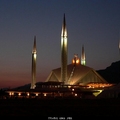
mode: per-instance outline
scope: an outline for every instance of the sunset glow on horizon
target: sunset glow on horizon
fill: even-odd
[[[32,47],[33,49],[34,36],[36,36],[37,46],[37,56],[34,54],[37,58],[36,63],[36,82],[44,82],[52,70],[61,66],[61,34],[63,19],[63,15],[65,14],[67,26],[67,31],[65,34],[67,37],[66,41],[68,46],[68,64],[71,64],[74,54],[78,53],[78,58],[81,59],[82,45],[84,45],[85,51],[85,65],[90,67],[96,70],[104,69],[109,66],[110,66],[112,62],[120,61],[120,55],[118,49],[120,50],[119,32],[120,30],[120,0],[102,0],[98,1],[92,0],[77,0],[75,1],[71,0],[67,1],[63,0],[58,1],[58,0],[49,2],[46,0],[32,0],[26,1],[16,0],[0,0],[0,17],[1,15],[0,24],[0,88],[11,88],[20,86],[25,85],[31,83],[32,78],[31,71],[32,60],[31,55]]]

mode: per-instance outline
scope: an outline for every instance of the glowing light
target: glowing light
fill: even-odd
[[[67,47],[67,37],[63,38],[61,40],[61,45],[63,48],[63,46]]]
[[[9,95],[11,96],[12,95],[10,91]]]
[[[46,92],[45,94],[44,92],[44,96],[47,96]]]
[[[34,58],[36,59],[37,58],[37,54],[35,52],[34,54]]]
[[[71,88],[71,86],[68,86],[68,88]]]
[[[74,95],[77,96],[77,94]]]
[[[97,92],[93,92],[94,97],[95,96],[98,96],[103,90],[98,90]]]
[[[36,96],[38,96],[38,93],[36,93]]]
[[[87,84],[88,88],[100,88],[109,87],[113,85],[113,84],[100,83],[91,83]]]
[[[71,90],[74,91],[74,89]]]
[[[9,96],[10,95],[14,95],[14,92],[10,92]]]
[[[66,47],[67,45],[67,38],[64,38],[64,43]]]
[[[75,54],[73,59],[72,62],[74,64],[79,64],[80,62],[80,58],[79,60],[78,55]]]
[[[31,94],[27,93],[27,97],[28,96]]]
[[[19,96],[21,96],[21,93],[18,93]]]
[[[65,28],[65,31],[63,27],[62,29],[61,36],[65,38],[66,36],[67,38],[67,30]]]
[[[84,65],[86,64],[85,60],[81,60],[81,64]]]

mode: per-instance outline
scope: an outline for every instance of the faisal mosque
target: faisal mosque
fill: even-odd
[[[85,55],[84,46],[82,46],[81,59],[79,58],[77,54],[75,54],[71,63],[71,64],[68,65],[67,62],[67,58],[68,54],[67,51],[68,47],[67,45],[68,41],[67,30],[65,18],[65,13],[64,15],[62,28],[61,37],[61,67],[59,68],[55,68],[57,69],[52,70],[46,81],[47,82],[61,82],[65,85],[81,85],[85,86],[85,85],[90,87],[90,86],[94,87],[99,86],[104,87],[102,86],[106,87],[108,86],[108,82],[104,79],[93,69],[87,66],[86,65]]]
[[[23,89],[22,87],[16,88],[8,91],[8,92],[10,96],[14,96],[15,94],[19,97],[24,95],[29,98],[30,95],[32,95],[32,97],[45,97],[50,96],[54,97],[59,96],[65,97],[66,96],[74,96],[82,98],[82,96],[92,96],[92,95],[96,96],[101,93],[101,92],[107,88],[112,87],[113,85],[108,83],[104,78],[97,73],[94,69],[89,67],[90,66],[86,66],[86,58],[85,54],[84,45],[82,45],[81,54],[81,58],[76,54],[74,54],[72,61],[71,59],[71,64],[68,64],[68,38],[66,22],[65,15],[64,13],[63,19],[61,35],[61,66],[52,70],[45,81],[46,82],[39,82],[41,83],[36,82],[36,67],[37,55],[36,40],[36,36],[34,37],[34,41],[32,53],[32,65],[31,74],[32,78],[31,83],[29,87]]]

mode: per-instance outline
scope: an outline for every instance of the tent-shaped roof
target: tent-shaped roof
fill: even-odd
[[[67,66],[67,79],[68,79],[67,83],[71,85],[76,85],[78,84],[83,85],[87,85],[89,83],[107,83],[107,81],[100,76],[95,70],[87,66],[79,64],[73,65],[75,64],[70,64],[68,65]],[[52,70],[47,79],[46,78],[46,82],[54,81],[55,82],[62,82],[61,79],[61,68],[57,68],[57,69]]]

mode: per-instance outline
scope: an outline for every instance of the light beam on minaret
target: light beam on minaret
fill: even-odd
[[[34,36],[34,43],[32,53],[32,78],[31,85],[31,89],[35,89],[36,85],[36,61],[37,55],[36,42],[36,36]]]
[[[67,35],[67,30],[66,26],[65,13],[64,15],[63,22],[61,36],[61,82],[65,83],[66,81],[67,83],[67,46],[68,48],[67,43],[67,38],[68,40]]]
[[[82,45],[82,50],[81,59],[81,63],[82,65],[86,65],[85,56],[84,45]]]

